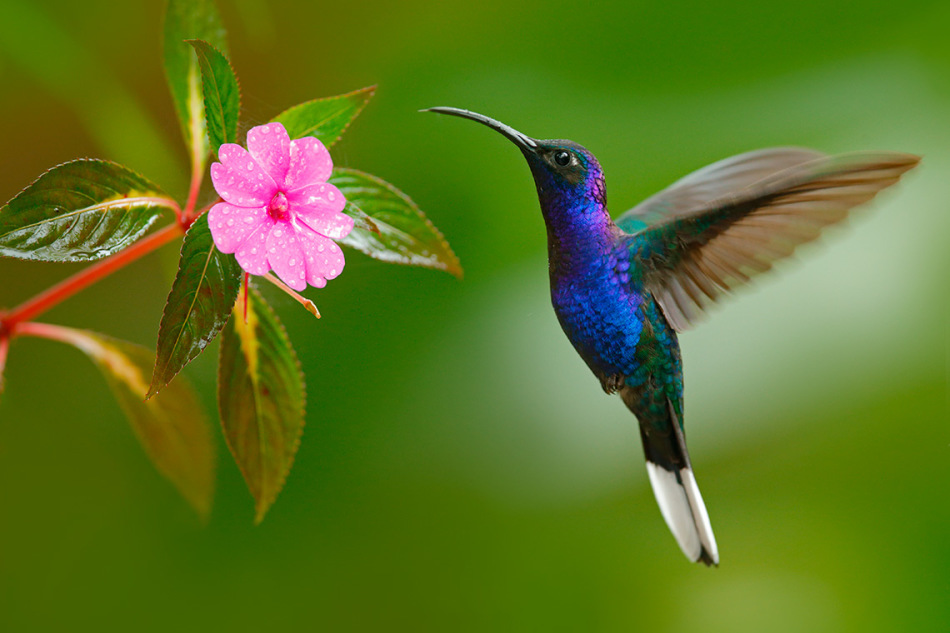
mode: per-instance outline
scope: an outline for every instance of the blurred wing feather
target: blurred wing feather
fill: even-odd
[[[680,332],[688,329],[700,319],[706,306],[753,277],[770,269],[774,261],[789,256],[797,246],[817,238],[824,227],[842,221],[851,209],[873,198],[877,193],[895,183],[920,161],[918,156],[895,153],[857,153],[830,157],[806,150],[788,148],[747,153],[715,164],[689,175],[619,218],[618,226],[647,226],[630,237],[632,253],[646,266],[645,282],[662,307],[671,325]],[[722,177],[722,182],[708,182]]]
[[[718,161],[689,174],[645,200],[618,218],[615,223],[626,232],[635,233],[651,225],[667,220],[671,216],[706,208],[712,203],[731,193],[737,192],[765,178],[790,167],[818,159],[825,155],[817,151],[794,147],[783,147],[758,150],[737,155]]]

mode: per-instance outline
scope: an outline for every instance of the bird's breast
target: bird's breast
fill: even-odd
[[[643,303],[645,298],[641,290],[630,283],[628,260],[606,257],[580,270],[577,266],[559,267],[552,261],[551,274],[552,303],[562,328],[578,352],[598,377],[611,376],[618,374],[628,375],[636,369],[635,353],[644,327]]]

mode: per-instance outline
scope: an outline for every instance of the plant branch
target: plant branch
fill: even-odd
[[[203,171],[199,166],[198,162],[194,162],[193,167],[189,192],[184,210],[180,218],[180,222],[187,228],[200,214],[194,212],[202,181]]]
[[[4,387],[4,371],[9,349],[10,337],[8,333],[5,330],[0,332],[0,392],[2,392]]]
[[[72,328],[45,323],[33,322],[23,322],[18,325],[16,335],[30,336],[52,340],[74,345],[76,345],[85,338]]]
[[[112,273],[184,234],[184,229],[178,222],[167,226],[138,241],[126,249],[79,272],[12,309],[0,318],[1,329],[14,330],[17,325],[29,321],[73,295]]]

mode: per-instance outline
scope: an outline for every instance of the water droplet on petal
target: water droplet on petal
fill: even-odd
[[[319,252],[323,252],[325,250],[325,246],[323,243],[319,243],[321,244],[318,244],[318,250]]]
[[[254,217],[250,215],[246,216],[245,216],[244,220],[246,224],[249,224],[253,222],[254,221]]]
[[[252,247],[251,249],[251,253],[252,255],[256,255],[257,253],[257,249],[256,247]]]
[[[231,218],[227,220],[227,224],[230,228],[231,227],[234,225],[234,221],[233,218]]]
[[[275,237],[280,238],[283,234],[282,230],[278,228],[279,229],[275,229],[274,232]]]
[[[294,267],[296,264],[296,260],[292,258],[292,259],[289,260],[288,264],[290,267]]]
[[[330,276],[336,276],[337,274],[337,270],[335,269],[331,269],[330,272]]]
[[[271,247],[269,250],[270,253],[276,253],[276,247]]]
[[[332,192],[329,192],[327,197],[330,202],[334,201],[335,197],[335,193],[331,191]]]

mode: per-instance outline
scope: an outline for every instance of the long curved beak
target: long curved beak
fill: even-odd
[[[521,133],[511,127],[489,117],[467,110],[450,107],[434,107],[420,111],[427,112],[433,112],[455,116],[472,120],[478,122],[491,128],[500,133],[513,142],[523,151],[532,153],[536,152],[538,145],[536,140]]]

